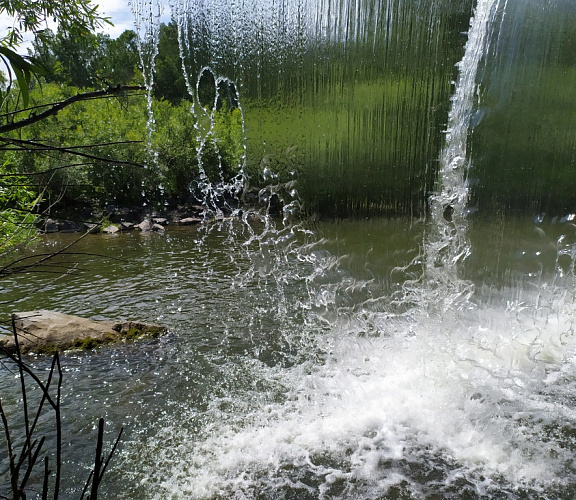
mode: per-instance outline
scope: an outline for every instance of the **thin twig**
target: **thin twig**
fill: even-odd
[[[46,103],[33,106],[0,114],[0,119],[4,118],[8,118],[10,116],[27,112],[29,112],[44,108],[51,107],[59,105],[63,101],[55,101],[57,102]],[[115,94],[108,94],[87,98],[82,100],[92,100],[113,98],[117,98],[119,96]],[[144,96],[144,93],[134,92],[135,93],[126,93],[124,97]]]
[[[19,344],[15,321],[15,315],[12,313],[12,325],[15,347],[17,356],[21,387],[22,400],[24,421],[25,425],[26,436],[24,448],[30,447],[30,441],[31,439],[28,412],[28,406],[26,384],[24,372],[24,364]]]
[[[101,477],[102,457],[103,439],[104,423],[104,419],[100,417],[98,428],[98,432],[96,448],[96,452],[94,466],[94,472],[92,482],[91,492],[90,496],[90,500],[96,500],[97,498],[99,484]]]
[[[42,500],[47,500],[48,496],[48,484],[50,471],[49,468],[49,457],[45,455],[44,472],[44,476],[42,494]]]
[[[1,148],[5,151],[13,150],[20,151],[42,152],[45,151],[63,153],[69,154],[93,160],[107,164],[136,166],[137,167],[145,168],[145,165],[134,162],[119,160],[115,160],[86,153],[76,151],[74,147],[59,147],[47,145],[42,145],[35,141],[14,139],[6,137],[0,137],[0,141],[19,146],[17,149]]]
[[[122,436],[124,428],[121,428],[114,444],[108,456],[100,474],[100,483],[101,481],[103,476],[107,468],[110,461],[116,450]]]
[[[54,409],[55,413],[56,427],[56,467],[54,500],[57,500],[59,494],[62,463],[62,424],[60,408],[62,383],[62,369],[60,363],[58,352],[56,352],[54,356],[57,364],[59,378],[58,379],[57,390],[56,405]]]
[[[94,470],[91,470],[87,480],[84,487],[81,495],[80,500],[83,500],[89,486],[90,486],[92,478],[94,474]]]
[[[24,489],[28,481],[34,467],[36,463],[40,452],[42,448],[45,441],[45,436],[43,436],[37,446],[36,450],[32,456],[28,467],[21,482],[20,487],[20,491],[24,491]],[[35,440],[32,446],[29,451],[30,454],[34,448],[36,444],[37,440]]]
[[[74,163],[66,165],[55,167],[41,171],[35,172],[28,172],[8,174],[0,174],[0,178],[9,177],[17,177],[21,176],[25,177],[40,176],[47,174],[52,173],[59,170],[83,166],[91,166],[98,165],[98,163],[86,162],[82,162],[80,163]],[[123,141],[122,144],[140,144],[144,141]],[[106,160],[106,164],[110,164],[110,160]],[[109,143],[112,144],[118,144],[116,143]]]
[[[24,363],[20,368],[19,366],[19,371],[22,370],[32,378],[37,385],[42,391],[46,390],[44,383],[40,380],[33,370]],[[5,357],[11,360],[16,365],[19,363],[18,356],[14,354],[4,347],[0,346],[0,354]],[[52,408],[55,408],[56,404],[49,394],[47,393],[46,399]]]
[[[39,420],[42,409],[47,398],[55,367],[55,358],[53,358],[47,382],[42,392],[43,392],[42,397],[39,403],[34,420],[30,428],[30,434],[31,436],[34,432],[37,424]],[[27,450],[25,445],[22,450],[21,457],[19,463],[23,462],[23,456]]]
[[[58,255],[65,254],[66,250],[68,249],[91,233],[90,229],[83,234],[79,237],[67,245],[66,245],[57,251],[52,253],[44,254],[42,258],[37,261],[26,268],[32,267],[36,267],[44,263]],[[15,261],[0,269],[0,276],[6,272],[6,270],[10,268],[15,263],[21,262],[29,258],[34,258],[32,257],[25,257]]]
[[[17,493],[17,489],[18,485],[17,478],[15,474],[15,456],[13,452],[12,442],[9,425],[0,399],[0,417],[3,423],[7,449],[9,457],[9,464],[12,490],[14,495],[18,494]]]
[[[127,262],[127,260],[118,257],[88,252],[70,252],[58,251],[60,252],[36,254],[36,255],[23,257],[14,261],[0,269],[0,277],[23,272],[29,269],[34,268],[46,263],[49,260],[59,255],[62,256],[85,256],[105,258],[121,262]],[[40,257],[40,259],[29,264],[24,264],[14,267],[15,264],[23,263],[23,262],[37,258]],[[49,264],[53,268],[62,266],[59,264]],[[72,245],[70,245],[61,250],[64,250]]]

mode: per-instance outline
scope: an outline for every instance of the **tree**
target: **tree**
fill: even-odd
[[[126,30],[116,39],[111,39],[108,44],[104,62],[102,65],[101,74],[114,85],[127,85],[136,82],[142,82],[141,73],[139,69],[139,57],[137,43],[137,34],[131,30]]]
[[[47,30],[37,36],[33,43],[33,57],[35,61],[46,69],[42,79],[48,82],[54,82],[84,88],[93,87],[100,84],[97,79],[101,62],[105,57],[103,53],[109,38],[101,34],[88,34],[80,38],[73,36],[59,28],[56,33]]]
[[[38,64],[32,57],[20,55],[16,51],[19,45],[23,40],[24,34],[29,33],[36,37],[42,33],[48,19],[57,22],[63,31],[77,38],[88,35],[105,24],[111,24],[110,20],[98,14],[97,7],[91,4],[90,0],[68,0],[64,2],[53,0],[40,1],[32,0],[5,0],[0,3],[0,13],[4,13],[13,18],[13,23],[4,37],[0,39],[0,58],[10,76],[9,90],[12,83],[12,73],[16,77],[24,106],[27,106],[29,97],[28,88],[33,76],[45,72],[45,68]],[[0,96],[3,105],[6,98],[6,92]]]
[[[3,0],[0,4],[0,13],[5,13],[15,20],[5,36],[0,39],[0,43],[3,47],[16,48],[22,41],[25,33],[31,33],[36,36],[45,29],[46,22],[50,19],[58,23],[63,31],[75,37],[81,37],[94,32],[105,24],[111,24],[110,20],[99,15],[97,11],[98,6],[91,4],[90,0],[68,0],[64,2],[57,0],[38,1],[32,0]]]
[[[32,57],[38,64],[49,69],[42,77],[47,82],[53,82],[83,88],[101,86],[104,81],[109,85],[126,85],[142,80],[138,66],[139,58],[136,40],[137,36],[134,31],[127,30],[116,39],[111,39],[107,34],[89,34],[79,39],[59,29],[56,33],[47,30],[37,37],[33,43]]]
[[[123,85],[127,79],[135,79],[136,70],[135,34],[128,34],[115,44],[106,35],[94,34],[94,30],[109,21],[97,13],[96,7],[91,5],[88,0],[72,0],[65,2],[54,0],[10,0],[0,3],[0,11],[14,16],[14,24],[7,35],[0,40],[0,58],[9,70],[9,81],[0,92],[0,150],[3,154],[3,167],[0,173],[4,182],[0,195],[0,216],[4,209],[14,209],[1,202],[13,199],[11,193],[22,185],[21,178],[11,177],[17,173],[28,177],[27,185],[35,185],[38,195],[44,188],[39,184],[43,178],[37,171],[19,168],[15,173],[15,165],[21,166],[30,163],[27,158],[50,158],[60,163],[55,165],[53,160],[44,178],[54,180],[56,172],[79,166],[98,165],[101,170],[135,163],[103,153],[108,144],[102,143],[95,149],[88,138],[84,144],[67,144],[63,146],[59,140],[51,141],[41,135],[34,135],[23,138],[21,131],[30,128],[42,121],[48,121],[67,107],[83,101],[123,96],[132,91],[142,91],[143,87]],[[31,98],[30,89],[34,80],[41,77],[46,81],[52,80],[85,88],[99,86],[99,89],[80,92],[78,88],[69,95],[60,95],[54,100],[46,96],[37,100],[38,92],[33,106],[29,106]],[[118,78],[110,73],[109,61],[111,52],[119,47],[126,48],[123,62],[129,65],[129,69],[118,72]],[[24,56],[15,53],[26,32],[34,36],[35,54]],[[59,23],[57,34],[42,28],[49,17]],[[5,227],[12,227],[14,220],[12,216]],[[12,75],[16,76],[16,86],[12,80]],[[123,144],[136,142],[120,140]],[[112,84],[109,79],[115,77]]]
[[[162,24],[160,28],[158,46],[158,54],[156,58],[156,63],[154,83],[154,94],[157,99],[165,99],[169,101],[173,104],[177,104],[183,99],[189,99],[190,97],[187,90],[181,62],[178,38],[178,25],[173,21],[168,24]]]

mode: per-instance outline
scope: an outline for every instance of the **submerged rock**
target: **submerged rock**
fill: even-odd
[[[70,349],[90,349],[101,345],[114,343],[125,340],[131,340],[141,337],[157,337],[167,333],[167,328],[160,325],[128,321],[122,322],[93,320],[49,310],[39,310],[35,311],[14,313],[14,321],[21,353],[34,352],[40,354],[47,354]],[[15,344],[13,336],[6,335],[4,339],[0,337],[0,346],[10,350],[15,350]]]
[[[59,232],[60,230],[59,222],[53,219],[47,219],[44,224],[44,228],[43,229],[45,233],[50,233]]]
[[[101,231],[104,233],[111,234],[117,233],[120,230],[118,226],[114,225],[108,225],[110,226],[103,227]]]
[[[200,217],[184,217],[186,218],[179,219],[177,223],[183,225],[193,225],[202,223],[203,219]]]

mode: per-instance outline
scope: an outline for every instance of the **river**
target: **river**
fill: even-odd
[[[62,354],[65,461],[64,498],[77,498],[93,460],[97,419],[106,418],[106,440],[110,443],[121,426],[126,431],[102,486],[103,498],[540,498],[573,498],[576,413],[574,409],[573,266],[574,227],[569,220],[473,219],[468,230],[473,251],[461,270],[464,295],[445,293],[422,274],[422,248],[427,226],[423,221],[400,219],[300,223],[284,226],[280,220],[265,218],[248,224],[237,220],[195,228],[170,228],[163,234],[88,235],[69,250],[77,253],[59,258],[59,264],[76,270],[57,280],[55,274],[34,273],[3,280],[2,313],[44,308],[101,319],[135,319],[166,324],[171,331],[166,337]],[[3,366],[0,383],[5,406],[17,397],[15,379]],[[77,236],[60,234],[44,236],[35,253],[59,247]],[[28,359],[41,373],[49,364],[45,358]]]

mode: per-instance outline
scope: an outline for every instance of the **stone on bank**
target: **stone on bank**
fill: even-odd
[[[142,337],[157,337],[167,333],[167,328],[160,325],[129,321],[122,322],[93,320],[49,310],[39,310],[35,311],[14,313],[13,317],[21,353],[33,352],[39,354],[47,354],[70,349],[91,349],[99,346]],[[16,348],[13,335],[0,336],[0,346],[13,352]]]

